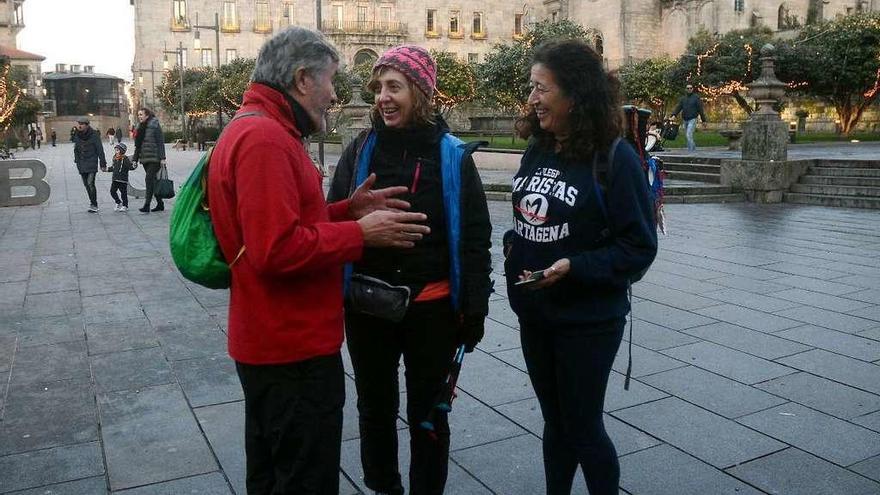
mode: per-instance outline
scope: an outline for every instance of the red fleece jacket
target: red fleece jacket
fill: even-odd
[[[342,292],[342,268],[345,263],[359,259],[363,249],[362,231],[357,223],[348,219],[348,201],[327,205],[322,188],[322,177],[306,152],[290,106],[281,93],[263,85],[253,84],[246,91],[241,112],[258,112],[263,115],[246,117],[230,123],[216,147],[210,162],[208,188],[214,229],[225,258],[232,261],[243,244],[246,251],[233,266],[228,328],[228,349],[233,360],[249,364],[272,364],[289,363],[338,352],[343,339]]]

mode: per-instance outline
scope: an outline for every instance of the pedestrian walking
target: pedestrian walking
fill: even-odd
[[[123,133],[121,128],[117,127],[115,131],[115,135],[117,140],[117,143],[122,143],[123,141]]]
[[[112,146],[115,142],[115,130],[112,126],[106,131],[106,135],[108,142],[108,144]]]
[[[161,168],[165,166],[166,161],[164,136],[159,122],[151,110],[142,107],[137,113],[140,123],[138,127],[135,139],[135,151],[132,159],[135,164],[142,163],[145,174],[145,201],[143,207],[138,210],[142,213],[158,212],[164,210],[164,203],[162,199],[156,197],[156,206],[151,209],[151,204],[154,194],[157,175]]]
[[[87,211],[91,213],[99,212],[95,182],[95,178],[99,164],[102,171],[106,171],[107,163],[100,135],[90,127],[90,120],[86,117],[77,119],[77,129],[72,138],[74,145],[74,160],[76,164],[89,198],[90,205]]]
[[[36,148],[36,138],[37,132],[36,134],[35,126],[31,126],[28,132],[28,135],[31,149],[35,150]]]
[[[42,130],[38,125],[36,128],[36,139],[37,149],[41,149],[41,143],[43,139],[43,134]]]
[[[672,116],[674,118],[681,112],[683,122],[685,126],[685,133],[688,151],[692,152],[696,150],[696,146],[694,140],[694,134],[697,122],[699,116],[703,123],[707,122],[704,112],[702,102],[698,94],[694,92],[694,85],[689,82],[686,86],[686,95],[682,97],[673,111]]]
[[[623,129],[616,80],[605,71],[602,57],[580,40],[551,41],[536,48],[530,71],[529,114],[517,124],[523,136],[531,140],[511,185],[515,228],[504,236],[508,302],[519,319],[523,355],[545,422],[542,438],[547,495],[570,495],[576,469],[582,469],[590,495],[617,495],[620,475],[617,454],[603,424],[603,404],[610,371],[621,340],[630,305],[627,296],[629,278],[648,266],[656,255],[657,243],[652,204],[639,158],[632,146],[620,138]],[[606,173],[598,173],[599,162],[607,162]]]
[[[368,248],[354,265],[345,314],[346,339],[353,366],[358,397],[361,458],[366,486],[382,494],[404,494],[398,462],[397,416],[399,407],[398,367],[402,356],[406,372],[407,416],[410,440],[409,493],[416,495],[442,494],[447,480],[450,433],[446,412],[437,415],[431,432],[419,425],[428,418],[443,387],[457,348],[463,343],[469,353],[484,335],[484,320],[488,312],[491,225],[483,187],[471,156],[472,149],[450,134],[449,127],[431,103],[437,80],[437,65],[427,50],[410,44],[387,50],[374,65],[368,87],[376,96],[371,113],[372,127],[347,146],[338,164],[328,197],[330,201],[347,198],[366,175],[375,173],[377,187],[405,185],[410,187],[404,197],[415,211],[426,213],[431,231],[413,249],[398,253],[386,248]],[[371,301],[355,288],[363,276],[406,289],[405,313],[382,314],[380,303]]]
[[[50,136],[51,140],[51,143],[52,147],[56,147],[57,138],[57,134],[54,128],[53,129],[52,127]]]
[[[344,374],[340,350],[343,338],[343,264],[359,260],[365,247],[410,247],[429,231],[424,214],[394,211],[410,207],[406,202],[391,197],[407,190],[403,187],[372,191],[368,180],[348,199],[327,206],[321,186],[321,176],[302,143],[311,133],[326,130],[326,113],[336,100],[332,82],[339,63],[339,53],[320,33],[289,26],[266,41],[259,51],[252,77],[236,117],[228,124],[211,157],[207,189],[214,232],[225,258],[231,261],[231,285],[228,324],[228,349],[235,362],[245,399],[246,486],[249,494],[337,495],[338,491],[344,392]]]
[[[108,171],[112,173],[112,179],[111,183],[110,194],[116,205],[114,211],[125,212],[128,210],[128,198],[127,191],[129,171],[136,169],[136,164],[130,160],[126,154],[127,146],[122,143],[117,143],[114,147],[115,153],[113,157],[112,163]]]

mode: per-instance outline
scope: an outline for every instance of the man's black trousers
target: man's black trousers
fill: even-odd
[[[343,406],[345,398],[344,385],[344,373],[340,353],[289,364],[275,365],[252,365],[236,363],[245,398],[246,487],[249,495],[337,495],[339,488],[339,473]]]

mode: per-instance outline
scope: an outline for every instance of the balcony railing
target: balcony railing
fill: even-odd
[[[364,33],[387,34],[407,34],[407,24],[399,22],[363,21],[348,21],[326,20],[322,22],[323,31],[327,33]]]
[[[176,17],[172,16],[171,21],[171,31],[190,31],[190,22],[188,18],[184,17]]]

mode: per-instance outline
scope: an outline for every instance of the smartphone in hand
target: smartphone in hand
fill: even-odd
[[[515,285],[525,285],[533,283],[541,280],[545,277],[544,270],[539,270],[537,271],[533,271],[529,277],[520,281],[516,282]]]

